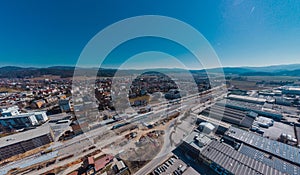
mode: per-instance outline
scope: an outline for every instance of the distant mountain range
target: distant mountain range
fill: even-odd
[[[74,67],[59,67],[61,66],[55,67],[42,68],[28,67],[29,68],[11,66],[7,66],[5,67],[1,67],[0,70],[0,77],[3,78],[17,78],[34,77],[38,77],[44,75],[56,75],[64,77],[68,77],[73,75],[73,73]]]
[[[21,67],[10,66],[0,67],[0,78],[22,78],[39,77],[45,75],[52,75],[59,76],[63,78],[73,77],[75,67],[69,66],[56,66],[44,68],[28,67],[29,68]],[[108,76],[109,77],[114,75],[116,71],[115,69],[101,69],[99,70],[98,71],[98,75],[104,76]],[[80,68],[80,71],[82,71],[82,74],[90,74],[88,73],[95,70],[95,68],[94,68]]]
[[[226,76],[227,75],[253,76],[300,76],[300,64],[292,64],[288,65],[279,65],[260,67],[229,67],[208,69],[208,72],[213,73],[220,73],[224,72]],[[56,66],[44,68],[28,67],[5,66],[0,68],[0,78],[17,78],[34,77],[38,77],[44,75],[55,75],[63,77],[61,78],[68,77],[72,77],[74,72],[75,67],[67,66]],[[131,73],[136,72],[136,73],[149,71],[166,72],[182,72],[186,70],[176,68],[170,69],[157,68],[157,69],[133,70],[118,70],[123,74]],[[101,69],[97,71],[99,76],[105,76],[109,77],[114,75],[118,69]],[[95,70],[97,68],[77,68],[84,73],[88,73]],[[189,70],[193,73],[205,73],[205,70]]]
[[[300,76],[300,64],[291,64],[289,65],[278,65],[259,67],[229,67],[217,68],[209,69],[209,72],[212,73],[220,73],[224,72],[225,75],[231,75],[250,76]]]

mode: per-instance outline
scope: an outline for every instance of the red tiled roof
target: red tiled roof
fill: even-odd
[[[95,161],[95,170],[98,171],[104,168],[114,157],[111,155],[106,155],[106,156]]]
[[[88,157],[88,164],[90,165],[94,164],[94,158],[92,157]]]
[[[74,171],[71,173],[67,175],[78,175],[78,171]]]

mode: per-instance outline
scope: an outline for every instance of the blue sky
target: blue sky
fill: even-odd
[[[91,1],[72,1],[46,0],[41,1],[35,0],[2,0],[0,4],[0,65],[33,66],[44,67],[58,65],[74,66],[83,48],[92,37],[104,28],[111,24],[123,19],[139,15],[163,15],[179,19],[194,27],[205,36],[217,53],[223,66],[257,66],[300,63],[300,1],[295,0],[287,1],[274,1],[270,0],[258,1],[245,1],[241,0],[229,1],[201,1],[197,0],[189,1],[161,1],[157,0],[147,1],[136,0],[132,1]],[[121,49],[116,49],[116,53],[112,53],[110,58],[107,58],[106,64],[109,68],[122,64],[123,60],[119,56],[129,55],[128,50],[137,52],[145,47],[164,47],[163,42],[146,39],[143,41],[136,41],[126,46],[120,46]],[[145,68],[149,59],[140,59]]]

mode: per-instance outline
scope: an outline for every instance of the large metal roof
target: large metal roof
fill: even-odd
[[[242,144],[241,148],[240,146],[239,152],[247,156],[263,163],[279,171],[292,175],[300,175],[300,167],[287,162],[280,159],[274,156],[271,156],[264,153],[263,152],[249,146]]]
[[[230,137],[240,141],[255,148],[281,158],[296,164],[300,165],[300,149],[280,142],[265,138],[250,132],[245,131],[234,127],[230,127],[230,129],[224,134]]]
[[[213,141],[201,152],[202,156],[203,156],[209,159],[217,164],[221,166],[228,171],[234,174],[245,174],[266,175],[278,175],[285,174],[261,162],[247,156],[237,151],[231,147],[218,141]]]
[[[45,135],[50,133],[51,129],[49,125],[50,124],[45,124],[41,126],[34,129],[33,129],[26,131],[14,134],[0,138],[0,148],[3,147],[14,144],[19,142],[24,141],[41,136]]]

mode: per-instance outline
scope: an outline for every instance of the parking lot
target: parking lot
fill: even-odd
[[[177,156],[172,156],[156,168],[152,173],[152,174],[157,175],[180,175],[182,174],[189,168],[187,164],[186,164],[181,160],[176,157]]]
[[[264,132],[263,136],[265,137],[269,137],[271,139],[275,140],[279,138],[282,133],[284,133],[290,135],[294,138],[295,138],[294,127],[290,125],[279,122],[277,122],[275,121],[273,126],[272,126],[268,128],[264,128],[260,127],[259,129],[263,131],[264,131]]]

